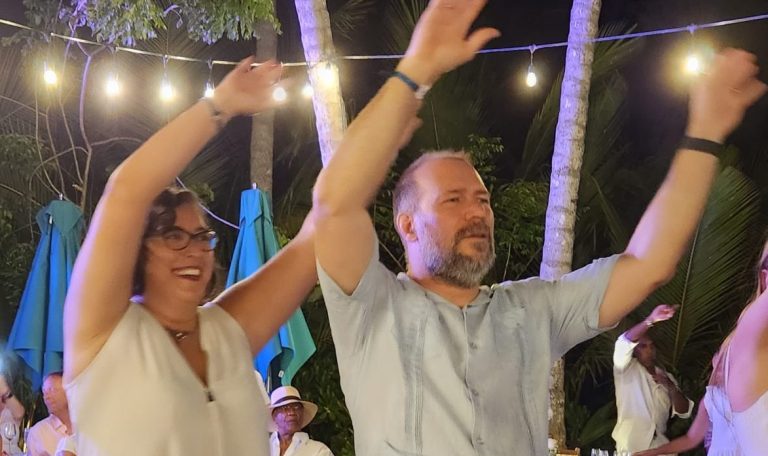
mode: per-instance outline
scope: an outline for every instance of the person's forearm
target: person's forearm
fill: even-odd
[[[156,133],[124,161],[116,170],[111,177],[105,193],[121,190],[121,195],[127,195],[137,200],[148,202],[155,198],[165,187],[171,184],[173,180],[216,133],[218,126],[209,108],[204,101],[200,101],[178,116]]]
[[[656,278],[656,286],[668,280],[674,275],[677,264],[688,245],[703,212],[718,166],[718,158],[706,153],[688,150],[678,150],[664,182],[648,207],[636,229],[625,252],[643,265],[643,269],[652,277]]]
[[[672,385],[670,392],[670,398],[674,409],[677,414],[684,415],[688,413],[691,405],[687,397],[685,397],[676,385]]]
[[[652,325],[653,324],[649,324],[649,316],[634,326],[624,333],[625,337],[630,341],[634,343],[638,342],[642,336],[646,334]]]
[[[702,441],[696,441],[687,435],[684,435],[654,449],[652,455],[660,455],[677,453],[687,451],[694,448],[699,445]]]
[[[315,206],[320,216],[343,213],[367,208],[386,177],[391,165],[395,160],[404,135],[415,118],[421,103],[416,98],[413,91],[402,81],[395,78],[390,78],[366,107],[349,126],[339,147],[325,169],[321,171],[314,190]],[[403,61],[399,67],[405,72],[409,62]],[[417,78],[413,73],[407,76]]]

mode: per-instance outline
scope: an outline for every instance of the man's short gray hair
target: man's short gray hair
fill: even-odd
[[[417,182],[415,178],[415,172],[425,163],[436,160],[449,159],[461,160],[474,167],[470,155],[463,151],[447,150],[425,152],[408,166],[402,174],[396,184],[393,193],[393,214],[395,219],[399,213],[407,211],[411,212],[416,210],[419,195]]]

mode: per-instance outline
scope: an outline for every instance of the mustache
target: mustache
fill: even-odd
[[[491,239],[491,230],[489,226],[485,222],[481,221],[477,221],[468,225],[461,229],[456,233],[455,240],[457,242],[464,238],[471,237],[475,237],[482,236]]]

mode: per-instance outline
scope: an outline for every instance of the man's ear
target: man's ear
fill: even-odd
[[[414,241],[418,239],[414,228],[413,217],[410,213],[399,213],[396,218],[396,228],[401,237],[406,241]]]

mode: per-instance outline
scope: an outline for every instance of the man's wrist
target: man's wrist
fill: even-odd
[[[420,85],[431,86],[438,80],[441,74],[437,74],[426,65],[421,62],[416,58],[412,57],[406,57],[397,65],[396,70],[406,75],[415,82]]]
[[[718,133],[717,128],[709,128],[696,124],[689,124],[685,131],[685,136],[692,138],[695,138],[710,141],[721,144],[721,145],[725,143],[726,134]]]

